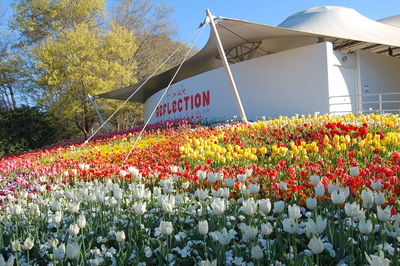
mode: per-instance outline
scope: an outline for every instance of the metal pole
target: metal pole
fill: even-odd
[[[106,132],[110,132],[110,130],[107,125],[104,121],[104,120],[99,110],[98,109],[96,104],[95,101],[94,101],[92,96],[88,94],[88,96],[87,100],[91,103],[97,114],[99,118],[101,124],[104,124],[104,126],[103,126]]]
[[[245,113],[239,94],[228,62],[221,42],[216,26],[214,21],[214,17],[211,13],[209,9],[206,9],[206,12],[211,24],[212,31],[213,31],[216,38],[217,45],[220,56],[226,71],[227,76],[233,91],[236,102],[237,107],[239,110],[241,118],[243,122],[247,122],[246,114]]]

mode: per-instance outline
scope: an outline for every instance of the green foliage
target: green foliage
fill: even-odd
[[[51,35],[55,35],[78,24],[92,22],[101,17],[105,4],[105,0],[81,0],[77,1],[73,0],[19,0],[14,2],[13,7],[14,11],[14,15],[10,21],[11,23],[11,28],[20,32],[28,44],[35,43],[42,40]]]
[[[69,138],[74,133],[65,128],[47,113],[41,111],[37,108],[23,106],[11,111],[0,111],[0,156],[16,153],[27,152],[58,141],[62,139]]]

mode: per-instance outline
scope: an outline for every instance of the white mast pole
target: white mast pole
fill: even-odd
[[[224,51],[214,20],[215,18],[211,13],[209,9],[205,9],[211,25],[213,31],[216,38],[217,45],[220,56],[225,68],[227,76],[233,91],[233,93],[235,97],[237,107],[239,110],[241,118],[243,122],[247,122],[246,114],[245,113],[235,82]]]

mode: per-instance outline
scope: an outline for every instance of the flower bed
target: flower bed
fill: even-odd
[[[40,264],[62,264],[67,263],[101,265],[119,264],[205,264],[212,263],[232,265],[253,264],[354,264],[398,262],[400,228],[399,201],[400,183],[398,179],[400,164],[400,124],[397,116],[373,115],[356,117],[351,114],[343,117],[316,116],[285,118],[248,124],[230,124],[214,128],[190,127],[187,123],[175,128],[148,131],[132,148],[137,133],[122,134],[106,139],[98,139],[82,147],[77,144],[49,149],[2,159],[0,163],[0,255],[0,262]]]

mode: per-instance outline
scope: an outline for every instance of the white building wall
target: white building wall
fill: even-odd
[[[397,93],[395,94],[382,95],[382,101],[399,101],[396,103],[384,103],[382,106],[383,109],[400,110],[400,63],[400,59],[374,53],[359,50],[360,64],[361,88],[363,104],[363,109],[366,110],[370,109],[375,110],[379,110],[379,103],[371,103],[369,104],[366,102],[379,101],[379,96],[375,94],[385,93]],[[372,94],[369,97],[368,94]]]
[[[357,86],[356,79],[356,56],[340,52],[334,51],[331,42],[328,46],[329,48],[328,55],[329,61],[328,65],[329,81],[329,112],[335,114],[340,114],[357,111],[357,103],[356,90]]]
[[[276,117],[280,115],[309,114],[316,112],[325,113],[329,112],[329,94],[328,61],[332,59],[332,44],[324,42],[279,53],[253,59],[231,65],[232,70],[246,114],[249,120],[259,119],[263,116],[270,117]],[[172,85],[151,120],[152,123],[165,120],[190,117],[197,119],[219,121],[239,116],[226,75],[222,67],[181,81]],[[145,108],[145,116],[147,120],[164,90],[155,94],[146,101]],[[197,102],[192,105],[197,96]]]

